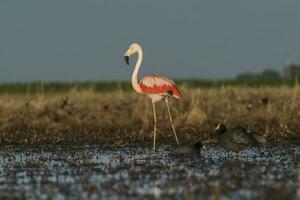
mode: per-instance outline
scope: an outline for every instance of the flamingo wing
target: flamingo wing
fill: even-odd
[[[143,92],[147,94],[167,94],[175,97],[176,98],[180,98],[181,96],[179,91],[174,81],[171,79],[163,75],[157,74],[152,74],[145,76],[140,82],[140,86]]]

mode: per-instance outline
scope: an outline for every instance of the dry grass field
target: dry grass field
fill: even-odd
[[[56,144],[99,144],[104,147],[121,146],[134,142],[152,142],[152,109],[150,100],[146,97],[130,91],[96,92],[91,89],[79,90],[73,89],[66,93],[11,94],[1,94],[0,99],[0,145],[33,145]],[[181,142],[190,142],[200,139],[206,139],[213,132],[216,125],[220,122],[224,123],[230,127],[243,126],[256,130],[270,139],[283,140],[300,138],[300,86],[290,87],[286,86],[274,87],[269,86],[253,88],[240,86],[228,86],[199,89],[186,87],[181,84],[182,100],[170,100],[171,110],[174,118],[174,122]],[[168,119],[167,109],[163,101],[157,105],[158,123],[158,144],[174,142],[171,126]]]

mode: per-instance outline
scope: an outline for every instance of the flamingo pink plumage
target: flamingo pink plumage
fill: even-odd
[[[155,151],[156,147],[155,143],[156,141],[156,133],[157,129],[156,124],[156,116],[155,103],[163,99],[165,100],[168,110],[168,112],[172,127],[173,131],[177,144],[179,144],[172,118],[168,102],[168,97],[172,96],[178,99],[182,98],[181,97],[180,93],[174,81],[164,75],[158,74],[152,74],[148,75],[143,78],[138,83],[138,72],[140,68],[142,61],[143,55],[141,46],[136,43],[132,43],[129,47],[124,56],[126,64],[129,65],[129,57],[134,54],[138,52],[138,59],[134,70],[132,76],[131,82],[134,89],[137,93],[145,94],[148,95],[152,102],[153,106],[154,125],[153,138],[153,148]]]
[[[169,95],[174,97],[180,99],[180,93],[174,81],[167,77],[163,75],[159,74],[152,74],[145,76],[139,83],[142,90],[145,94],[163,94],[161,95],[169,94]]]

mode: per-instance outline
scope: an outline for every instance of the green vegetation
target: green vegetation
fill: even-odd
[[[277,83],[282,81],[282,79],[281,75],[277,72],[273,70],[267,69],[262,72],[258,74],[254,73],[242,73],[237,76],[237,80],[240,81],[256,82],[261,83],[265,82],[266,83],[273,83],[271,82]]]
[[[63,82],[50,82],[46,83],[40,82],[24,83],[2,84],[0,86],[0,94],[25,94],[48,93],[62,93],[67,92],[73,89],[80,90],[88,90],[92,89],[99,92],[109,92],[118,90],[122,90],[126,91],[130,89],[131,85],[127,82],[116,81],[114,82],[67,82],[69,83]]]
[[[132,88],[130,82],[122,81],[114,81],[110,82],[50,82],[43,83],[43,82],[22,83],[4,84],[0,84],[0,94],[26,94],[49,93],[62,93],[67,92],[74,89],[79,90],[92,90],[98,92],[130,91]],[[249,87],[272,86],[293,86],[298,83],[292,80],[276,79],[271,77],[267,78],[261,78],[266,76],[258,76],[251,74],[251,75],[246,73],[238,76],[237,79],[219,80],[196,80],[191,79],[187,80],[178,80],[176,81],[179,85],[190,88],[207,88],[229,86],[245,86]]]

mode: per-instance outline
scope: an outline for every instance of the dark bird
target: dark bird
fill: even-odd
[[[196,154],[200,155],[201,149],[203,148],[203,144],[200,142],[198,142],[193,145],[181,145],[173,148],[169,150],[169,155],[174,155],[172,156],[181,155],[191,155],[195,154],[196,156]]]
[[[239,151],[244,149],[247,147],[256,147],[262,144],[266,143],[266,139],[262,136],[260,135],[256,132],[246,128],[241,127],[233,128],[227,128],[224,124],[220,123],[216,128],[217,138],[219,144],[223,147],[227,149],[235,152],[239,152]]]

